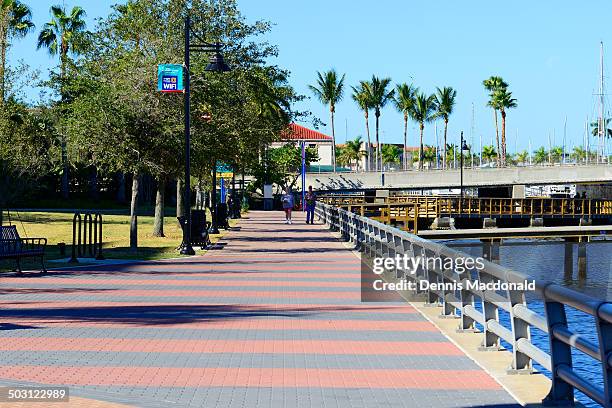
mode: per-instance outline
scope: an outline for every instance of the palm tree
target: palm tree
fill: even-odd
[[[353,92],[352,94],[352,98],[357,104],[364,113],[366,129],[367,140],[366,153],[367,155],[366,170],[370,170],[371,162],[371,142],[369,126],[369,111],[372,107],[371,102],[371,96],[368,89],[367,81],[360,81],[359,87],[352,87]]]
[[[397,109],[400,113],[403,113],[404,121],[404,144],[403,165],[403,169],[407,170],[408,165],[407,142],[407,138],[408,120],[414,107],[415,95],[419,90],[411,85],[404,83],[396,86],[396,94],[394,98],[394,102]]]
[[[492,101],[494,101],[494,106],[500,111],[502,120],[501,145],[501,166],[505,165],[506,159],[506,113],[507,109],[513,108],[517,107],[517,101],[512,97],[512,93],[507,90],[507,88],[503,88],[498,90],[493,94]]]
[[[360,135],[353,140],[347,141],[342,151],[345,158],[347,160],[346,164],[351,165],[354,161],[356,170],[360,169],[359,168],[359,163],[365,152],[361,148],[362,141]]]
[[[494,146],[490,145],[488,146],[483,146],[482,153],[482,158],[486,160],[489,164],[490,163],[495,159],[496,159],[498,155],[496,150]]]
[[[28,32],[34,28],[34,24],[31,20],[32,16],[30,8],[25,4],[17,0],[1,0],[0,7],[0,100],[0,104],[4,104],[6,91],[5,87],[6,79],[6,54],[12,38],[23,38]]]
[[[558,146],[551,148],[550,152],[549,152],[553,162],[560,162],[562,161],[563,153],[563,148],[559,146]]]
[[[437,112],[436,115],[444,119],[444,145],[445,149],[446,149],[447,137],[447,132],[449,117],[452,113],[454,108],[457,92],[451,87],[445,87],[441,89],[438,87],[435,97],[436,108]],[[443,157],[443,168],[446,168],[446,150],[445,150]]]
[[[336,70],[332,69],[324,73],[317,72],[318,77],[316,86],[310,85],[309,88],[322,104],[329,105],[331,120],[331,125],[333,145],[332,152],[332,165],[335,173],[336,169],[335,142],[335,134],[334,117],[336,104],[342,100],[343,96],[345,75],[343,74],[339,80]]]
[[[376,153],[376,169],[382,169],[381,156],[381,152],[379,136],[379,119],[381,114],[381,110],[387,103],[393,99],[394,93],[396,91],[387,89],[391,81],[390,77],[381,79],[373,75],[371,81],[365,84],[371,98],[371,105],[374,109],[376,122],[375,131],[376,129],[376,142],[377,146]]]
[[[391,144],[382,145],[381,154],[383,164],[398,164],[400,161],[400,154],[401,152],[399,147],[395,145]]]
[[[545,162],[547,160],[548,154],[544,147],[540,147],[540,148],[534,151],[534,155],[533,159],[536,164],[540,164]]]
[[[51,15],[51,21],[45,24],[38,37],[37,48],[47,48],[51,56],[60,55],[60,92],[63,99],[65,96],[63,87],[67,66],[69,53],[77,54],[81,51],[82,41],[81,36],[85,29],[86,25],[84,18],[86,14],[82,8],[77,6],[73,7],[70,13],[66,15],[66,10],[60,6],[52,6],[50,11]],[[69,185],[68,182],[68,165],[66,139],[64,132],[60,132],[62,161],[63,169],[61,187],[63,197],[68,198]]]
[[[587,153],[582,147],[578,146],[575,146],[571,155],[576,161],[577,163],[586,159],[587,155]]]
[[[424,163],[429,163],[431,168],[431,164],[437,159],[436,156],[436,151],[435,147],[431,146],[427,146],[424,149],[423,155],[423,159]]]
[[[525,150],[524,150],[516,154],[516,159],[518,163],[525,164],[527,161],[529,157],[529,153]]]
[[[419,169],[423,169],[423,140],[425,124],[434,120],[436,116],[436,112],[435,99],[434,95],[428,96],[421,92],[416,95],[414,107],[412,114],[413,120],[419,123],[420,131],[419,160]]]
[[[493,98],[493,94],[498,90],[507,88],[508,84],[499,76],[492,76],[482,82],[486,90],[489,91],[490,99],[487,105],[493,108],[494,112],[495,127],[496,131],[496,135],[497,151],[500,151],[500,140],[499,135],[498,116],[497,112],[499,108]]]

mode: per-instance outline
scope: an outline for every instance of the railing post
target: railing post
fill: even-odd
[[[518,351],[518,343],[520,339],[525,339],[531,343],[529,324],[515,315],[515,306],[518,305],[527,306],[524,291],[507,290],[507,298],[510,303],[510,316],[512,332],[514,340],[512,346],[513,358],[511,367],[507,372],[511,374],[518,373],[531,373],[532,371],[531,359],[525,354]]]
[[[544,403],[550,405],[573,405],[574,397],[574,390],[572,386],[558,376],[558,369],[563,366],[571,369],[572,365],[571,346],[556,338],[553,333],[556,327],[567,328],[567,320],[565,306],[561,303],[548,300],[546,294],[546,287],[543,294],[549,334],[550,350],[552,373],[552,384],[550,392],[544,400]]]
[[[608,323],[608,319],[603,318],[604,315],[611,316],[612,314],[612,303],[602,303],[598,308],[595,317],[595,321],[597,326],[599,349],[603,373],[604,396],[605,400],[604,405],[605,408],[612,408],[612,369],[610,365],[610,360],[612,356],[612,324]]]

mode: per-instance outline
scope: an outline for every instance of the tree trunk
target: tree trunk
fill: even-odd
[[[496,157],[498,165],[500,164],[500,146],[499,129],[497,111],[498,110],[494,109],[494,114],[496,133],[497,155],[497,157]]]
[[[181,217],[185,215],[184,203],[183,198],[183,184],[182,180],[179,178],[177,179],[176,194],[176,218]]]
[[[447,135],[448,119],[445,118],[444,123],[445,127],[444,128],[444,148],[443,165],[443,169],[446,169],[447,165]]]
[[[367,156],[366,171],[369,171],[371,168],[371,141],[369,127],[369,115],[367,110],[365,110],[366,136],[367,134],[367,150],[366,148]]]
[[[138,248],[137,215],[138,202],[139,190],[139,180],[140,176],[137,170],[133,176],[132,189],[132,193],[130,213],[130,250],[133,252],[137,252]]]
[[[420,125],[420,137],[419,156],[419,170],[422,170],[423,168],[423,141],[424,129],[424,125],[422,122]]]
[[[333,171],[335,174],[336,170],[336,150],[335,152],[336,146],[335,132],[334,119],[334,108],[332,105],[330,108],[331,122],[332,138],[333,142],[332,151],[332,163]]]
[[[98,175],[97,168],[93,163],[90,167],[89,193],[91,198],[95,200],[99,199],[98,182]]]
[[[125,186],[125,173],[123,172],[118,172],[118,187],[117,194],[116,198],[119,203],[125,203],[126,201]]]
[[[379,138],[379,120],[380,114],[377,110],[377,112],[375,112],[375,119],[376,119],[375,123],[376,129],[375,128],[376,134],[376,153],[375,157],[376,163],[375,167],[376,171],[382,170],[381,157],[381,152]]]
[[[407,113],[404,113],[404,148],[402,158],[403,156],[403,169],[407,171],[407,163],[408,165],[407,156],[407,135],[408,121],[408,117]]]
[[[61,187],[61,194],[63,199],[68,199],[69,195],[69,173],[67,153],[67,145],[66,138],[62,128],[61,141],[61,156],[62,164]]]
[[[157,184],[157,188],[155,204],[155,212],[153,230],[153,236],[158,237],[164,237],[164,224],[165,194],[166,180],[165,176],[159,176]]]
[[[506,127],[506,114],[504,110],[501,110],[502,124],[501,145],[501,165],[504,166],[506,165],[506,135],[505,131]]]
[[[2,107],[5,101],[6,93],[5,85],[6,83],[6,55],[8,44],[7,38],[8,32],[8,28],[7,26],[8,22],[5,14],[2,15],[3,21],[3,26],[0,32],[1,40],[0,47],[1,58],[0,65],[0,103]]]
[[[67,151],[67,142],[66,138],[65,131],[62,126],[60,130],[61,146],[61,150],[62,168],[63,168],[61,180],[61,194],[64,199],[68,199],[69,193],[69,173]],[[63,85],[65,76],[66,60],[66,56],[63,51],[60,57],[60,91],[62,102],[64,102],[65,93],[64,92]]]

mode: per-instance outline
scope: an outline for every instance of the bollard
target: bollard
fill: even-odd
[[[78,263],[78,256],[80,256],[81,229],[82,219],[80,213],[75,213],[73,219],[73,232],[72,237],[71,258],[68,263]],[[77,239],[77,224],[78,226],[78,242]]]
[[[60,257],[62,257],[62,258],[66,256],[66,245],[64,242],[60,242],[59,244],[58,242],[58,246]]]
[[[578,278],[579,282],[584,282],[587,278],[587,251],[586,242],[581,239],[578,245]]]

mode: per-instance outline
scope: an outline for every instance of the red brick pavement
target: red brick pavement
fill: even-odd
[[[55,271],[46,276],[5,277],[0,280],[1,301],[0,381],[72,386],[73,395],[142,406],[380,406],[468,406],[483,403],[513,404],[512,400],[491,377],[472,363],[409,305],[360,304],[360,260],[322,226],[281,223],[281,214],[254,212],[241,222],[240,229],[227,235],[224,244],[202,256],[185,259]]]

